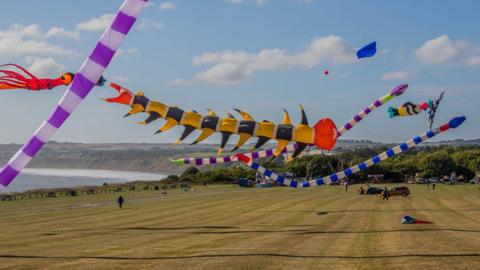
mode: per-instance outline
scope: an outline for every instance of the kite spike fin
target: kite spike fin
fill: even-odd
[[[292,155],[289,159],[289,160],[292,159],[296,158],[299,154],[301,154],[308,145],[308,144],[301,143],[297,143],[297,145],[298,145],[296,149]]]
[[[217,115],[213,110],[209,109],[207,109],[208,115],[211,116],[217,116]]]
[[[220,148],[223,149],[227,143],[228,141],[228,140],[232,134],[231,132],[221,132],[222,136],[221,140],[221,144]]]
[[[287,146],[290,141],[281,139],[279,139],[278,142],[277,147],[274,152],[274,157],[276,157],[280,155],[285,147]]]
[[[139,124],[146,125],[160,118],[160,115],[158,113],[154,112],[149,112],[149,116],[148,117],[145,121],[141,122],[139,122]]]
[[[284,114],[282,122],[282,124],[287,125],[292,125],[292,124],[288,111],[284,109]]]
[[[251,135],[246,133],[239,133],[239,137],[240,137],[236,145],[232,151],[232,152],[237,150],[239,148],[244,145],[247,140],[251,137]]]
[[[300,104],[301,116],[301,124],[308,125],[308,121],[304,108],[302,104]]]
[[[262,137],[258,137],[258,140],[253,149],[254,150],[259,149],[261,147],[270,140],[270,138],[261,136]]]
[[[193,145],[198,143],[204,140],[210,136],[215,133],[215,131],[211,129],[203,129],[200,135],[195,141],[191,143]]]
[[[178,123],[178,122],[172,118],[167,118],[167,122],[156,132],[154,133],[156,134],[167,131],[172,128],[179,124]]]
[[[145,110],[145,109],[142,105],[138,104],[134,104],[133,103],[132,108],[128,113],[129,115],[133,115],[138,113],[146,111]]]
[[[252,116],[248,114],[249,113],[243,111],[239,109],[234,108],[234,110],[238,112],[242,117],[244,120],[255,121]]]
[[[195,129],[193,126],[187,125],[186,125],[184,130],[182,134],[181,133],[181,137],[177,140],[178,142],[177,144],[184,140],[187,136],[191,134]]]

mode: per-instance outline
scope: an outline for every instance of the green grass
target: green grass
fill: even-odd
[[[425,186],[411,186],[412,195],[407,198],[395,197],[383,202],[380,197],[355,195],[356,186],[351,186],[348,193],[338,186],[294,190],[289,188],[259,189],[246,189],[230,186],[203,187],[188,193],[178,191],[163,195],[159,192],[125,192],[126,207],[120,210],[115,205],[117,193],[66,198],[34,199],[0,203],[0,269],[415,269],[480,269],[480,191],[477,186],[439,186],[435,191],[427,190]],[[399,220],[406,214],[432,221],[434,225],[401,225]]]

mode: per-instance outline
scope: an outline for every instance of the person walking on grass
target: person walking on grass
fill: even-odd
[[[344,183],[345,187],[345,191],[348,192],[348,183],[349,185],[348,180],[349,179],[345,179]]]
[[[389,192],[386,186],[385,187],[383,193],[383,200],[386,200],[384,199],[388,200],[389,198]]]
[[[120,210],[123,206],[124,202],[124,198],[120,195],[117,200],[117,202],[119,206]]]

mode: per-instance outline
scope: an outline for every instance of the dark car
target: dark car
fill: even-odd
[[[410,191],[408,187],[402,186],[398,187],[395,187],[393,188],[389,191],[389,195],[392,196],[400,195],[404,197],[408,197],[406,196],[410,195]]]
[[[376,187],[369,187],[365,193],[367,195],[373,195],[382,194],[383,190],[382,188]]]

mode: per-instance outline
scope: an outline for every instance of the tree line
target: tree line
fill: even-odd
[[[413,149],[370,167],[364,171],[354,174],[351,178],[361,181],[367,179],[367,175],[376,174],[383,174],[386,180],[399,182],[404,180],[407,175],[411,177],[417,174],[422,178],[441,177],[455,172],[459,175],[464,175],[466,179],[473,179],[476,171],[480,171],[480,146],[466,146],[454,147],[448,146],[428,147]],[[370,158],[386,150],[385,146],[376,148],[362,148],[339,152],[332,155],[309,155],[298,158],[285,164],[283,157],[272,160],[268,158],[259,161],[263,166],[280,174],[290,173],[294,178],[315,178],[322,177],[347,168]],[[197,183],[232,183],[240,178],[255,179],[256,172],[237,162],[227,167],[212,168],[201,171],[195,167],[188,167],[180,176],[172,175],[167,178],[167,182],[186,181]]]

